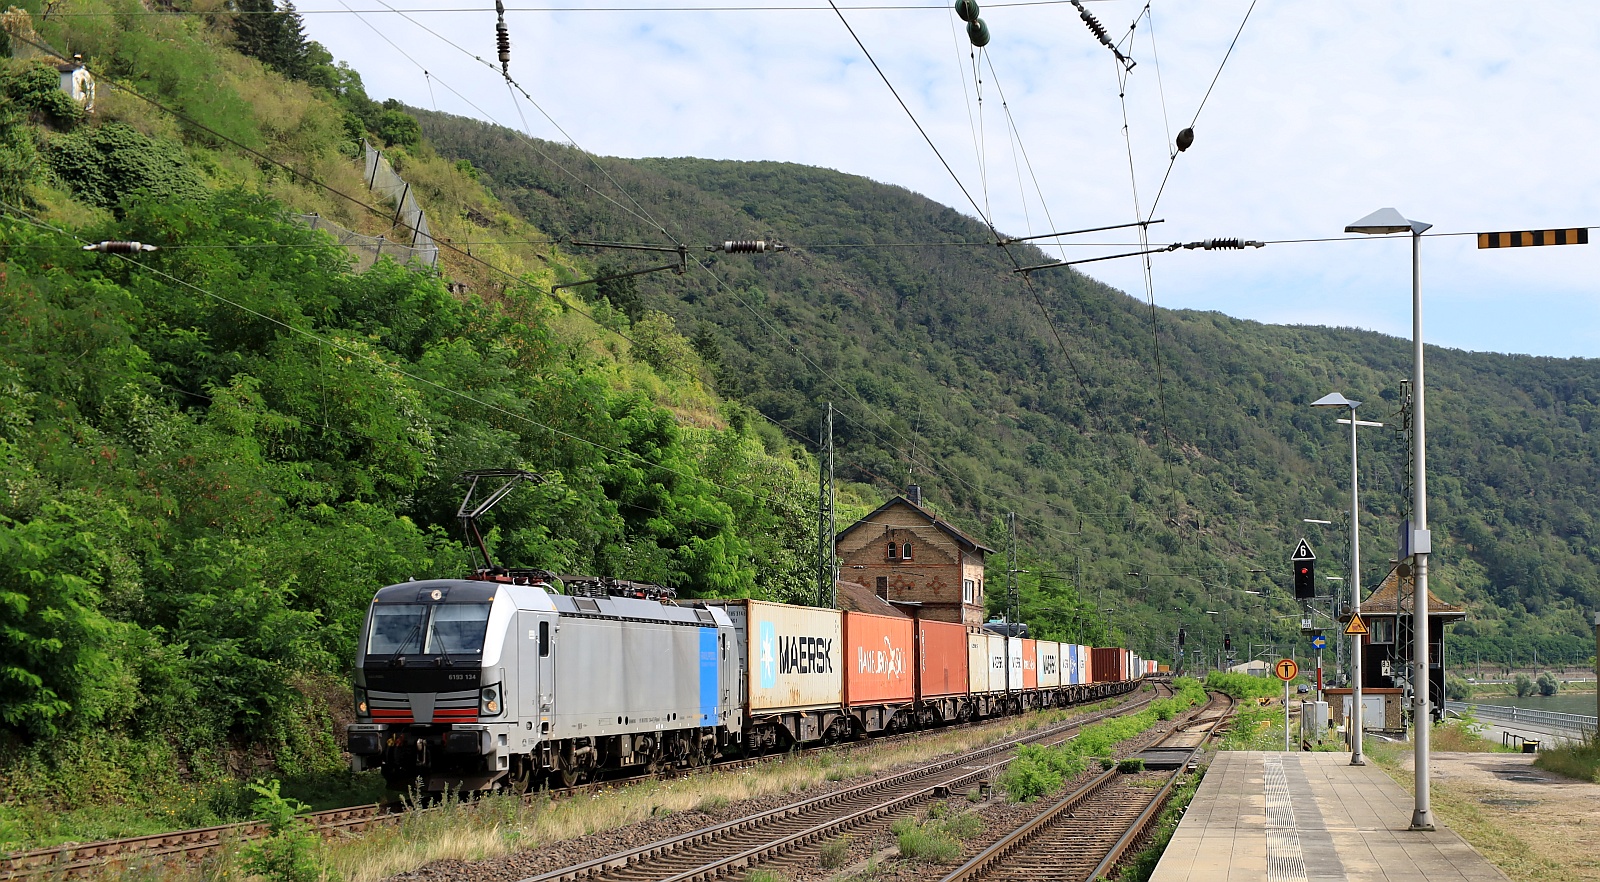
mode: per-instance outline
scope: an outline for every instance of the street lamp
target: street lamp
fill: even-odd
[[[1414,590],[1413,618],[1415,674],[1413,682],[1420,685],[1413,692],[1413,718],[1415,723],[1414,766],[1415,789],[1414,806],[1410,829],[1428,831],[1435,830],[1430,804],[1429,761],[1430,720],[1429,645],[1427,562],[1431,546],[1431,535],[1427,528],[1426,505],[1424,361],[1419,261],[1421,236],[1432,224],[1406,219],[1394,208],[1383,208],[1345,227],[1345,232],[1372,235],[1410,232],[1412,239],[1413,371],[1413,519],[1406,545],[1413,556]]]
[[[1338,422],[1350,424],[1351,473],[1350,534],[1350,600],[1352,615],[1360,613],[1361,591],[1359,572],[1359,509],[1357,451],[1357,430],[1359,426],[1381,427],[1383,423],[1356,419],[1356,410],[1362,402],[1349,399],[1335,391],[1312,403],[1311,407],[1348,408],[1349,418]],[[1364,765],[1363,746],[1364,730],[1362,680],[1362,636],[1354,633],[1350,638],[1351,655],[1352,705],[1349,723],[1351,735],[1351,765]]]

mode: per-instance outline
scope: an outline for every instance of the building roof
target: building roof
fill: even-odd
[[[1392,569],[1376,591],[1368,598],[1362,601],[1361,611],[1365,615],[1396,615],[1400,583],[1398,569]],[[1430,590],[1428,594],[1428,609],[1430,617],[1441,617],[1449,619],[1465,619],[1466,611],[1463,607],[1442,601]],[[1413,608],[1412,597],[1414,586],[1412,579],[1408,576],[1405,581],[1407,589],[1407,599],[1402,613],[1409,614]]]
[[[836,543],[854,530],[873,521],[876,516],[897,505],[908,507],[928,520],[930,526],[934,526],[954,540],[959,546],[968,551],[977,551],[988,554],[996,551],[976,541],[959,529],[903,496],[896,496],[863,518],[838,533],[835,540]]]
[[[836,583],[838,606],[840,610],[888,616],[907,617],[906,613],[892,603],[878,596],[874,591],[858,583],[840,580]]]

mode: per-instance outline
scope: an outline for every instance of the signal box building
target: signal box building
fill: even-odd
[[[1391,572],[1372,595],[1362,603],[1361,614],[1371,632],[1363,641],[1362,669],[1364,689],[1391,689],[1399,687],[1404,673],[1403,668],[1411,657],[1414,639],[1413,620],[1414,582],[1409,574],[1402,579],[1397,570]],[[1439,600],[1430,590],[1428,599],[1430,648],[1429,659],[1430,706],[1436,715],[1442,712],[1444,698],[1444,641],[1445,627],[1466,617],[1465,608]]]
[[[993,551],[921,506],[920,489],[913,484],[906,496],[897,496],[836,536],[835,545],[843,578],[864,585],[882,600],[918,604],[920,618],[976,626],[984,624],[984,571],[986,555]]]

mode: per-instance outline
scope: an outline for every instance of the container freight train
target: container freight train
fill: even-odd
[[[423,781],[427,790],[565,786],[619,772],[699,765],[723,755],[762,752],[1091,701],[1130,691],[1148,666],[1128,651],[1011,637],[957,624],[746,600],[671,601],[652,586],[606,580],[571,581],[561,594],[537,571],[496,571],[469,579],[413,581],[378,590],[361,633],[354,680],[357,721],[347,729],[354,770],[379,769],[397,789]]]

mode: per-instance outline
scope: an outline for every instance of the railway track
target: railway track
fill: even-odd
[[[943,878],[940,882],[1038,882],[1043,879],[1082,882],[1108,877],[1118,863],[1147,837],[1176,783],[1196,755],[1231,716],[1234,701],[1213,699],[1194,719],[1175,729],[1145,753],[1161,756],[1177,767],[1169,772],[1122,773],[1116,768],[1109,769],[996,842]]]
[[[917,805],[965,791],[969,787],[991,779],[1010,760],[1012,751],[1020,744],[1063,741],[1078,729],[1103,719],[1138,710],[1152,701],[1153,696],[949,759],[773,809],[531,877],[522,882],[703,882],[776,860],[849,831],[897,816]]]
[[[0,855],[0,880],[73,878],[90,874],[115,863],[150,862],[196,859],[218,849],[227,841],[245,841],[266,836],[269,830],[264,822],[253,821],[81,844],[71,844]],[[355,834],[379,825],[395,823],[408,811],[428,810],[395,801],[307,813],[303,817],[325,837]],[[525,800],[540,798],[569,798],[661,777],[654,774],[604,780],[563,789],[538,791],[524,795]],[[680,772],[679,776],[736,770],[787,758],[793,754],[781,753],[727,760]],[[828,749],[852,749],[903,742],[928,733],[915,731],[872,739],[810,748],[805,753]],[[1074,726],[1149,703],[1147,698],[1075,721]],[[991,724],[995,718],[939,729],[944,732]]]

